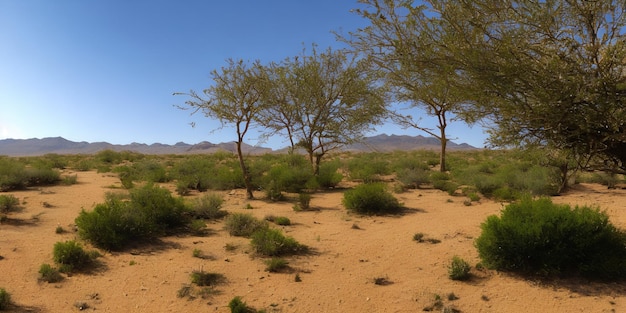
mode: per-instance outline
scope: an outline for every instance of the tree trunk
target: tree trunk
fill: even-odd
[[[446,160],[446,155],[447,141],[448,141],[445,134],[445,128],[441,128],[441,136],[440,141],[441,145],[440,158],[440,172],[445,172],[447,171]]]
[[[324,154],[317,154],[315,157],[314,172],[314,176],[319,176],[319,174],[320,166],[323,155]]]
[[[254,199],[253,191],[253,187],[252,187],[250,174],[245,164],[241,147],[243,142],[239,141],[236,144],[236,146],[239,162],[243,175],[245,187],[246,187],[247,195],[248,199]]]

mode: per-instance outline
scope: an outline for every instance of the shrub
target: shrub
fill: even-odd
[[[61,264],[66,266],[65,268],[70,270],[77,269],[81,269],[91,263],[91,258],[89,254],[84,251],[82,247],[76,242],[72,240],[64,242],[59,242],[55,243],[53,251],[53,258],[56,263]]]
[[[72,185],[77,184],[77,175],[67,175],[62,177],[62,184],[65,185]]]
[[[305,211],[310,210],[310,203],[312,196],[308,193],[299,193],[298,196],[298,203],[294,205],[293,209],[295,210],[293,211],[300,211],[304,210]]]
[[[42,264],[38,272],[40,275],[39,279],[40,281],[44,281],[50,283],[55,283],[61,281],[63,278],[60,273],[58,269],[54,268],[49,264]]]
[[[502,212],[501,216],[489,216],[481,226],[482,232],[475,242],[483,264],[489,268],[543,276],[580,274],[584,276],[608,279],[626,279],[626,234],[612,225],[606,214],[590,207],[576,207],[572,210],[570,206],[553,204],[549,198],[542,198],[535,200],[526,195],[520,202],[508,205]]]
[[[448,270],[449,278],[453,280],[467,280],[470,276],[470,265],[464,260],[458,256],[454,256]]]
[[[289,218],[281,216],[277,216],[269,215],[265,217],[265,220],[272,222],[278,225],[285,226],[291,225],[291,222]]]
[[[279,272],[284,269],[288,268],[288,263],[285,259],[273,257],[273,258],[263,261],[266,265],[266,269],[265,270],[269,272]]]
[[[187,209],[181,198],[174,198],[168,190],[149,184],[141,188],[131,190],[128,200],[110,193],[104,203],[96,205],[92,212],[81,211],[75,222],[79,230],[79,235],[99,247],[112,250],[121,249],[124,245],[133,240],[143,240],[150,239],[177,227],[187,224],[188,220],[186,216]]]
[[[8,213],[17,210],[19,205],[19,199],[12,195],[0,195],[0,213]]]
[[[385,156],[377,153],[370,153],[366,154],[361,154],[352,159],[349,160],[347,165],[349,174],[351,180],[359,180],[368,183],[380,181],[382,175],[387,175],[391,173],[387,159]]]
[[[267,223],[256,218],[250,214],[240,213],[235,213],[228,216],[225,220],[225,227],[229,234],[233,236],[250,237],[256,230],[263,229],[268,227]]]
[[[329,188],[333,188],[337,186],[343,179],[343,175],[337,171],[340,164],[338,159],[335,161],[327,162],[320,164],[319,172],[316,178],[316,181],[319,187],[328,189]]]
[[[387,190],[385,185],[381,183],[368,183],[357,186],[352,190],[344,192],[343,205],[350,211],[361,214],[381,214],[398,213],[402,208],[402,207],[398,200]]]
[[[214,219],[223,217],[228,213],[220,209],[224,201],[222,196],[216,193],[211,193],[203,196],[199,198],[195,199],[191,208],[191,213],[195,218]]]
[[[306,250],[306,246],[299,244],[293,237],[285,237],[280,230],[268,228],[263,228],[253,233],[251,237],[251,243],[254,250],[261,255],[270,256],[275,256],[295,254]]]
[[[255,311],[255,310],[247,306],[245,302],[241,300],[241,297],[237,296],[236,296],[229,302],[228,306],[230,309],[231,313],[251,313]]]
[[[11,302],[11,297],[10,295],[4,288],[0,288],[0,310],[2,310],[7,309]]]
[[[199,286],[214,286],[223,282],[224,282],[225,278],[222,274],[216,273],[202,271],[193,271],[190,276],[191,276],[191,282]]]
[[[403,169],[399,169],[396,174],[396,178],[405,186],[415,189],[419,188],[423,184],[430,182],[429,175],[429,170],[421,168],[405,168]]]

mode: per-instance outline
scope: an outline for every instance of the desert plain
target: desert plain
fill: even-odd
[[[157,243],[129,248],[118,253],[100,250],[99,266],[86,273],[75,273],[56,283],[38,282],[40,264],[52,263],[53,244],[60,241],[77,240],[88,250],[95,249],[77,236],[73,222],[82,209],[89,210],[104,200],[105,194],[121,186],[116,174],[66,171],[62,174],[77,175],[78,184],[67,186],[50,186],[5,193],[19,198],[22,210],[10,214],[10,221],[0,225],[0,286],[11,294],[13,303],[8,312],[70,312],[82,310],[76,304],[85,304],[84,311],[107,312],[229,312],[228,302],[237,295],[250,306],[268,312],[421,312],[427,310],[435,312],[624,312],[626,308],[626,283],[593,282],[580,279],[539,280],[476,267],[480,260],[473,242],[481,233],[481,224],[489,215],[498,214],[506,204],[484,198],[470,206],[464,205],[465,197],[456,197],[435,189],[415,189],[394,195],[407,207],[402,214],[386,216],[362,216],[348,213],[342,204],[343,191],[352,185],[345,183],[335,190],[315,193],[310,204],[316,210],[297,212],[293,210],[294,201],[268,202],[260,191],[256,200],[246,200],[244,189],[220,192],[225,200],[223,207],[227,212],[246,212],[260,218],[270,215],[289,217],[292,226],[273,226],[311,248],[309,253],[288,257],[289,270],[281,273],[268,273],[262,258],[252,253],[249,239],[228,235],[221,220],[208,222],[208,233],[203,236],[184,234],[162,237]],[[626,228],[626,191],[595,184],[578,184],[552,200],[557,203],[596,206],[605,211],[617,227]],[[190,274],[197,269],[222,274],[226,280],[203,294],[179,297],[181,289],[190,285]],[[466,281],[450,280],[447,270],[453,256],[459,256],[472,265],[471,278]],[[415,233],[423,233],[425,238],[438,239],[440,243],[418,242],[412,239]],[[194,250],[202,251],[202,258],[192,256]],[[65,231],[59,234],[55,231],[60,225]],[[161,185],[174,191],[173,184]],[[197,197],[202,194],[195,192],[187,197]]]

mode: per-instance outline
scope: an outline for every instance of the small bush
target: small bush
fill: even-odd
[[[7,309],[11,302],[11,297],[10,295],[4,288],[0,288],[0,310],[2,310]]]
[[[458,256],[454,256],[448,271],[450,279],[455,280],[467,280],[470,276],[470,265],[464,260]]]
[[[310,210],[310,203],[312,196],[308,193],[299,193],[298,196],[298,203],[293,207],[294,211],[305,211]]]
[[[56,263],[60,264],[65,265],[67,269],[71,270],[76,269],[81,269],[90,264],[92,260],[89,254],[85,252],[79,244],[72,240],[64,242],[58,242],[54,245],[53,254],[53,258]]]
[[[626,279],[626,234],[611,224],[606,214],[590,207],[576,207],[572,210],[570,206],[553,204],[549,198],[532,199],[528,195],[519,202],[508,205],[502,212],[501,216],[489,216],[481,226],[482,232],[475,242],[483,264],[487,267],[502,270],[543,276],[556,275],[574,275],[579,274],[590,277],[608,279]]]
[[[38,272],[40,275],[39,279],[40,281],[44,281],[50,283],[55,283],[61,281],[63,278],[58,269],[57,269],[53,267],[49,264],[42,264]]]
[[[241,297],[237,296],[236,296],[229,302],[228,306],[230,309],[231,313],[252,313],[256,311],[252,308],[248,307],[248,306],[245,302],[241,300]]]
[[[12,212],[18,210],[19,206],[19,199],[12,195],[0,195],[0,213],[7,213]]]
[[[200,271],[193,271],[190,276],[191,276],[191,281],[198,286],[214,286],[221,283],[225,281],[224,275],[217,273],[206,272],[202,270]]]
[[[344,192],[343,205],[350,211],[361,214],[391,214],[401,212],[402,207],[398,200],[388,191],[386,189],[385,185],[381,183],[370,183],[360,185],[351,190]]]
[[[289,218],[281,216],[277,216],[269,215],[265,217],[265,220],[272,222],[278,225],[285,226],[291,225],[291,222]]]
[[[280,230],[268,228],[263,228],[253,233],[251,243],[254,250],[261,255],[270,256],[275,256],[295,254],[306,250],[306,246],[299,244],[293,237],[285,237]]]
[[[77,175],[67,175],[62,177],[62,184],[65,185],[72,185],[77,184]]]
[[[256,218],[250,214],[239,213],[235,213],[228,216],[225,220],[225,227],[231,236],[250,237],[256,230],[263,229],[268,227],[267,223]]]
[[[205,221],[201,219],[194,219],[196,220],[192,220],[189,226],[191,230],[192,233],[196,235],[201,236],[206,234],[208,229]]]
[[[265,270],[269,272],[279,272],[284,269],[288,268],[288,263],[285,259],[281,258],[277,258],[276,257],[263,261],[266,265],[266,269]]]
[[[228,213],[220,209],[224,201],[222,196],[216,193],[211,193],[203,196],[195,200],[192,206],[191,213],[195,218],[214,219],[223,217]]]

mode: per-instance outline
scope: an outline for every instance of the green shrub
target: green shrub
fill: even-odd
[[[0,288],[0,310],[3,310],[7,308],[11,303],[11,297],[9,293],[3,288]]]
[[[90,213],[83,209],[75,221],[79,231],[79,235],[83,238],[102,248],[115,250],[120,249],[130,241],[151,239],[175,228],[188,224],[187,209],[181,198],[174,198],[168,190],[149,184],[143,187],[131,190],[128,201],[116,195],[109,194],[104,203],[96,205]]]
[[[225,228],[229,233],[232,236],[250,237],[254,232],[260,229],[263,229],[268,227],[267,223],[256,218],[250,214],[240,213],[235,213],[228,216],[225,220]]]
[[[293,237],[285,237],[280,230],[268,228],[263,228],[254,232],[251,237],[251,243],[254,250],[258,253],[265,256],[277,256],[295,254],[306,250],[306,246],[299,244]]]
[[[467,280],[470,276],[470,265],[464,260],[458,256],[454,256],[448,270],[449,278],[453,280]]]
[[[62,184],[65,185],[72,185],[77,184],[77,175],[66,175],[62,177]]]
[[[285,226],[291,225],[291,222],[289,218],[282,216],[277,216],[269,215],[265,217],[265,220],[272,222],[278,225]]]
[[[61,281],[64,277],[60,274],[59,270],[53,267],[49,264],[42,264],[38,272],[40,275],[39,279],[40,281],[44,281],[50,283],[55,283]]]
[[[197,218],[214,219],[223,217],[228,213],[220,209],[224,201],[222,196],[216,193],[210,193],[196,199],[195,200],[191,208],[191,215]]]
[[[299,193],[298,196],[298,203],[294,205],[294,211],[305,211],[310,210],[310,202],[312,197],[311,194],[307,193]]]
[[[338,171],[340,164],[338,159],[335,161],[327,162],[320,164],[319,172],[316,178],[316,181],[319,187],[327,189],[336,187],[343,179],[343,175],[340,173]]]
[[[421,168],[406,168],[400,169],[396,172],[396,177],[403,185],[411,188],[416,189],[420,187],[420,185],[425,184],[430,182],[429,174],[429,170]]]
[[[85,252],[83,248],[76,241],[71,240],[64,242],[59,242],[55,243],[53,251],[53,258],[56,263],[64,265],[71,270],[76,269],[80,269],[84,268],[91,263],[92,260],[89,254]]]
[[[19,199],[16,197],[12,195],[0,195],[0,213],[7,213],[12,212],[18,210],[19,206]]]
[[[368,183],[357,186],[352,190],[344,192],[343,205],[350,211],[361,214],[390,214],[401,212],[402,207],[398,200],[390,192],[386,190],[386,186],[382,183]]]
[[[269,272],[279,272],[287,268],[288,268],[288,263],[285,259],[281,258],[274,257],[263,262],[267,265],[265,270]]]
[[[193,271],[190,276],[191,276],[191,282],[199,286],[214,286],[221,283],[225,281],[225,277],[221,274],[218,273],[206,272],[202,270],[200,271]]]
[[[368,153],[366,154],[360,154],[349,160],[347,165],[350,179],[354,181],[357,180],[368,183],[380,181],[382,175],[388,175],[391,173],[388,162],[388,156],[377,153]]]
[[[626,279],[626,234],[612,225],[606,214],[590,207],[576,207],[572,210],[570,206],[553,204],[549,198],[542,198],[535,200],[526,195],[520,202],[508,205],[502,212],[501,216],[489,216],[481,226],[482,232],[475,242],[483,264],[489,268],[535,275],[574,275],[579,274],[590,277],[609,279]]]
[[[245,302],[241,300],[241,297],[237,296],[236,296],[229,302],[228,306],[231,312],[232,313],[254,313],[255,311],[254,309],[249,307]]]

